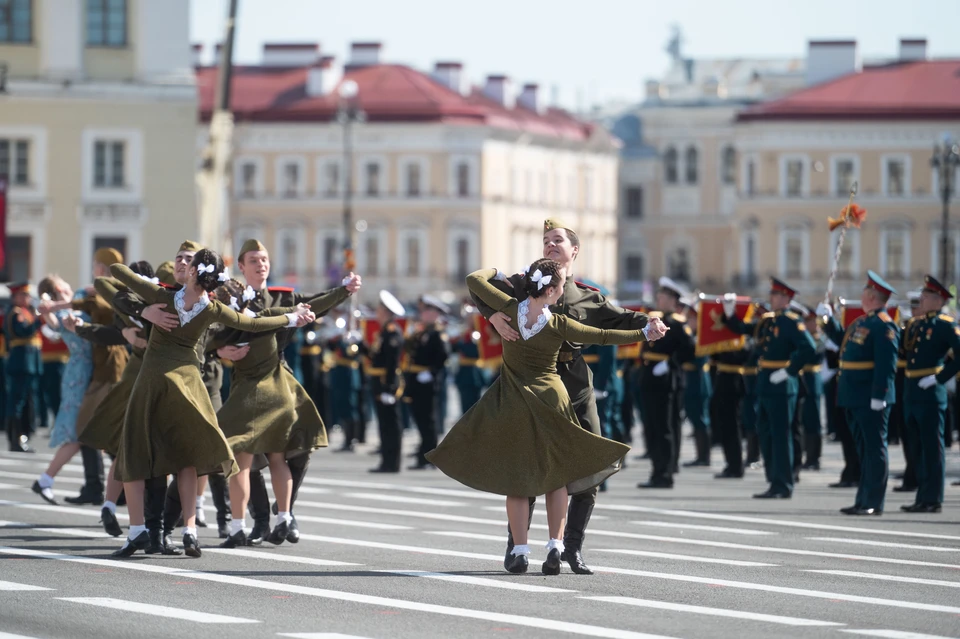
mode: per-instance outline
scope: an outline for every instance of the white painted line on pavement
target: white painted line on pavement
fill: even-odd
[[[203,547],[203,553],[209,553],[222,554],[226,556],[236,556],[288,563],[293,563],[320,566],[362,566],[363,564],[354,563],[300,556],[276,553],[268,551],[262,551],[246,550],[238,548],[234,549],[226,549],[214,547]]]
[[[921,545],[914,545],[891,542],[883,542],[870,540],[826,537],[806,537],[805,539],[810,540],[859,545],[863,545],[879,547],[916,550],[935,552],[960,552],[960,548],[954,547],[944,547]]]
[[[314,478],[306,477],[303,483],[327,486],[334,486],[372,490],[385,490],[442,496],[465,498],[504,502],[504,497],[473,490],[436,488],[372,482],[365,482],[327,478]]]
[[[20,485],[11,484],[5,483],[0,483],[0,490],[14,490],[22,488]]]
[[[772,623],[791,626],[842,626],[847,624],[834,622],[797,618],[734,610],[713,608],[668,602],[613,596],[586,596],[577,598],[640,607],[713,616]]]
[[[8,633],[0,631],[0,639],[35,639],[37,638],[21,635]]]
[[[309,494],[329,494],[333,492],[333,491],[329,489],[314,487],[306,486],[300,485],[302,486],[298,489],[298,493]]]
[[[295,639],[369,639],[364,637],[353,635],[347,635],[339,633],[277,633],[277,636]]]
[[[446,556],[488,560],[495,559],[499,561],[503,560],[502,556],[491,555],[434,548],[410,546],[369,541],[357,539],[350,539],[330,537],[311,534],[301,533],[301,539],[322,542],[382,549],[402,551]]]
[[[8,479],[18,479],[32,482],[39,478],[39,474],[29,473],[24,473],[5,471],[0,471],[0,477]],[[56,483],[84,484],[84,478],[65,477],[57,475],[56,479]],[[29,485],[23,485],[22,488],[29,490],[32,483]]]
[[[101,530],[87,530],[71,528],[45,527],[38,525],[24,523],[20,522],[0,521],[0,528],[9,529],[23,529],[62,535],[87,538],[97,538],[118,539],[107,534]]]
[[[853,629],[841,629],[840,632],[867,636],[882,639],[953,639],[949,637],[893,630]]]
[[[75,598],[57,598],[58,600],[129,612],[137,613],[197,623],[212,624],[239,624],[262,623],[261,621],[188,610],[184,609],[102,597],[77,597]]]
[[[373,529],[397,531],[404,530],[414,530],[414,527],[392,524],[387,524],[375,522],[336,519],[304,515],[297,514],[297,520],[305,522],[320,523],[350,527],[356,527]]]
[[[6,581],[0,581],[0,591],[46,591],[53,590],[50,588],[42,587]]]
[[[83,516],[100,517],[100,509],[72,506],[56,506],[48,504],[36,504],[32,503],[16,502],[5,500],[0,500],[0,506],[5,506],[50,512],[69,514],[77,514]],[[118,511],[116,517],[123,520],[128,519],[128,515]]]
[[[897,575],[888,575],[838,570],[805,570],[805,572],[870,579],[882,581],[886,581],[953,588],[960,588],[960,582],[945,580],[906,577]]]
[[[288,594],[299,594],[327,599],[465,618],[510,625],[556,631],[608,639],[673,639],[664,636],[544,618],[430,604],[406,600],[338,591],[229,575],[179,569],[141,563],[99,559],[28,549],[0,547],[0,554],[33,557],[158,574],[268,590]],[[182,617],[181,611],[177,610],[176,614]]]
[[[481,508],[482,510],[487,511],[504,513],[506,509],[502,506],[486,506]],[[546,519],[547,515],[545,507],[539,507],[534,512],[534,517]],[[608,520],[610,518],[602,515],[591,515],[590,521]]]
[[[740,535],[760,536],[776,535],[780,533],[759,530],[713,526],[688,524],[680,522],[648,521],[634,521],[630,523],[645,526],[667,528],[675,528],[683,530],[691,530],[717,532]],[[591,520],[596,518],[591,516]]]
[[[505,546],[507,538],[506,534],[500,535],[490,535],[473,533],[469,533],[458,531],[427,531],[427,534],[464,539],[500,542]],[[528,539],[528,545],[533,546],[545,546],[546,542]]]
[[[423,505],[447,507],[461,507],[465,505],[464,503],[434,499],[406,497],[402,496],[376,493],[350,492],[344,496],[356,498],[406,504]]]
[[[306,507],[382,515],[391,515],[463,523],[469,523],[499,526],[506,529],[507,524],[506,520],[484,519],[459,515],[395,509],[390,509],[323,502],[304,501],[297,499],[296,508]]]
[[[774,567],[778,566],[777,564],[763,563],[715,558],[673,554],[648,551],[617,549],[591,549],[591,552],[601,552],[618,554],[685,561],[701,563],[717,564],[744,567]]]
[[[515,579],[505,579],[501,580],[454,574],[412,570],[408,571],[400,570],[376,570],[375,572],[385,573],[408,576],[428,578],[457,583],[521,591],[541,593],[558,593],[577,592],[574,590],[562,589],[517,582]],[[504,577],[512,577],[505,572]]]

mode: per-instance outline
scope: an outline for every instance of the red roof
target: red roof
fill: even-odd
[[[441,122],[468,125],[481,125],[573,140],[586,140],[591,134],[594,126],[580,121],[561,109],[549,108],[540,114],[518,105],[509,109],[486,97],[476,87],[466,96],[451,90],[428,75],[402,65],[381,64],[348,70],[341,81],[349,78],[357,83],[359,104],[370,122]],[[237,121],[272,122],[304,122],[331,121],[335,116],[338,106],[337,87],[327,95],[312,97],[306,94],[307,67],[238,66],[233,69],[231,107]],[[216,67],[203,67],[196,70],[201,120],[208,121],[214,104],[218,71]]]
[[[899,63],[884,66],[870,67],[825,83],[798,91],[783,98],[746,109],[739,114],[738,119],[744,121],[778,119],[953,119],[960,118],[960,60],[937,60]]]

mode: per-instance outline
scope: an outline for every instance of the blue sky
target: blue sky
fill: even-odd
[[[644,79],[660,75],[669,63],[664,48],[674,24],[683,29],[685,55],[696,57],[766,57],[804,56],[807,39],[857,39],[864,57],[895,56],[899,37],[926,37],[933,57],[960,57],[960,0],[613,0],[485,0],[481,2],[452,2],[448,0],[239,0],[238,35],[235,59],[239,62],[258,62],[262,42],[320,41],[323,52],[344,60],[352,40],[384,42],[384,60],[429,69],[437,59],[462,61],[469,79],[480,83],[487,74],[505,73],[517,82],[537,82],[548,92],[556,86],[561,104],[571,108],[611,99],[640,100]],[[227,0],[191,0],[191,40],[206,44],[209,51],[222,37]]]

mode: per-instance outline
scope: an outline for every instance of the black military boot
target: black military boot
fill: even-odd
[[[801,469],[819,471],[820,469],[820,460],[822,449],[822,437],[818,434],[805,434],[805,441],[806,459]]]
[[[750,433],[746,435],[747,441],[747,458],[745,463],[748,467],[752,464],[758,463],[760,461],[759,438],[756,433]]]
[[[561,560],[567,562],[571,570],[576,574],[592,575],[593,571],[586,565],[582,555],[582,545],[585,534],[585,530],[594,509],[594,503],[574,498],[570,500],[566,528],[564,532],[564,551],[561,556]]]
[[[709,435],[706,431],[694,430],[694,436],[696,451],[696,457],[693,461],[682,463],[683,467],[701,467],[710,465],[710,444]]]
[[[341,426],[344,436],[344,440],[342,446],[333,452],[354,452],[353,440],[355,427],[352,421],[345,420],[345,423]]]

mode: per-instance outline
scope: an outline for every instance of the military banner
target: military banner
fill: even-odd
[[[698,307],[696,339],[696,355],[699,357],[740,350],[744,347],[746,337],[735,333],[725,326],[722,299],[711,296],[700,300]],[[752,322],[757,312],[756,306],[749,297],[738,297],[736,302],[735,315],[745,322]]]
[[[864,315],[864,311],[861,307],[860,302],[847,301],[841,300],[841,305],[839,321],[844,329],[848,328],[857,318]],[[900,320],[900,308],[896,305],[890,305],[886,310],[894,322],[899,324]]]
[[[382,328],[379,321],[374,318],[364,318],[360,320],[360,329],[363,341],[368,346],[374,344]],[[406,334],[408,322],[407,318],[398,318],[394,320],[404,335]]]
[[[474,330],[480,335],[477,343],[480,359],[480,365],[489,368],[494,368],[499,367],[502,363],[502,357],[503,349],[501,339],[495,328],[480,313],[473,316],[473,324]]]
[[[637,343],[618,346],[617,355],[617,360],[633,360],[638,359],[640,355],[641,343]],[[624,304],[622,308],[636,312],[649,314],[651,309],[641,304]]]

